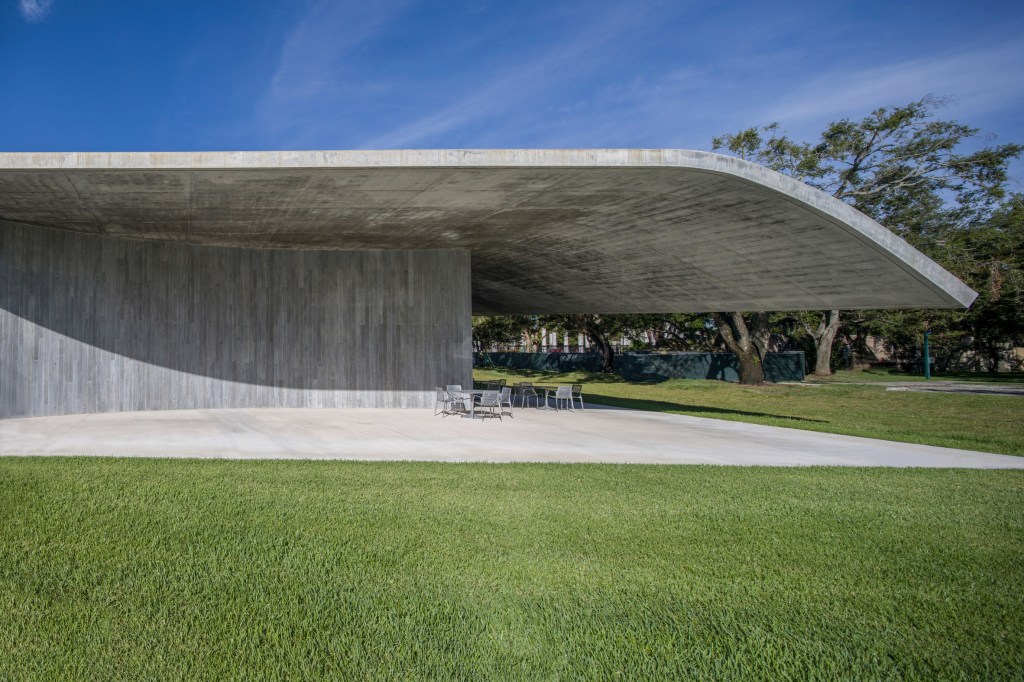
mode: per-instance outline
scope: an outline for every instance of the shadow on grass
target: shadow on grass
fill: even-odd
[[[711,417],[725,417],[773,419],[794,422],[828,424],[827,420],[716,407],[664,401],[618,397],[589,393],[584,389],[586,401],[596,404],[640,410],[667,413],[678,413],[683,412],[693,415],[705,415]],[[593,372],[584,372],[564,373],[546,370],[498,368],[501,373],[509,376],[535,380],[539,383],[551,381],[567,381],[561,378],[569,374],[575,375],[574,383],[578,382],[585,385],[616,384],[648,385],[665,382],[665,378],[649,378],[625,380],[621,375]]]
[[[620,407],[646,411],[669,413],[685,412],[689,414],[716,416],[756,417],[808,423],[829,423],[827,420],[739,410],[698,405],[616,397],[589,394],[585,397],[587,402],[615,407]]]

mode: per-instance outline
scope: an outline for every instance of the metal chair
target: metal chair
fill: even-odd
[[[452,399],[448,392],[440,387],[435,387],[436,395],[435,409],[434,416],[440,415],[447,416],[453,412],[452,407]],[[438,411],[438,406],[442,407],[439,413]]]
[[[584,408],[582,394],[582,385],[576,384],[578,385],[572,385],[572,401],[579,400],[580,409],[583,410]]]
[[[529,399],[533,398],[535,403],[535,407],[539,407],[539,395],[533,387],[532,382],[523,382],[516,385],[516,395],[521,399],[521,407],[525,408],[528,404]]]
[[[572,402],[572,390],[570,386],[557,386],[554,397],[556,410],[559,409],[560,401],[564,401],[567,409],[573,410],[574,408]]]
[[[497,417],[502,421],[500,394],[498,391],[488,390],[484,390],[477,402],[475,406],[481,410],[480,415],[482,418],[491,417]],[[488,411],[488,413],[481,412],[485,407]]]
[[[446,390],[452,402],[452,413],[459,412],[469,412],[471,409],[471,397],[465,393],[460,385],[447,385]]]
[[[501,388],[499,393],[500,397],[500,404],[501,414],[508,414],[510,418],[514,416],[512,411],[513,409],[511,393],[512,393],[512,388],[506,386]],[[503,411],[506,405],[508,408],[508,412]]]

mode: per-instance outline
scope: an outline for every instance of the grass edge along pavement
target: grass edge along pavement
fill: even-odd
[[[1024,667],[1024,471],[755,467],[229,461],[0,457],[0,678],[148,679],[300,676],[405,679],[614,678],[655,679],[1011,679]]]
[[[810,383],[873,383],[877,382],[924,383],[928,381],[922,374],[904,372],[889,368],[881,367],[879,368],[866,368],[851,370],[838,370],[828,376],[807,375],[806,381]],[[992,385],[1024,385],[1024,372],[934,372],[931,376],[931,382],[957,382]]]
[[[523,381],[553,384],[583,383],[585,400],[596,404],[768,425],[1002,454],[1024,456],[1024,401],[1021,397],[886,391],[883,385],[831,383],[818,385],[788,384],[745,386],[724,381],[673,379],[658,383],[630,383],[616,375],[583,372],[555,373],[528,370],[478,369],[473,371],[476,380],[504,378],[511,384]]]

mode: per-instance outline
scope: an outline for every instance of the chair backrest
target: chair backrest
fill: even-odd
[[[522,382],[518,384],[518,385],[525,388],[530,388],[533,386],[532,382]]]
[[[439,402],[447,400],[447,394],[445,390],[440,387],[435,387],[436,393],[436,398]]]
[[[500,393],[501,398],[502,402],[508,402],[510,399],[512,388],[507,386],[501,388]]]
[[[566,398],[570,398],[572,394],[571,391],[571,387],[567,386],[557,386],[555,395],[556,399]]]
[[[500,406],[499,392],[492,390],[484,390],[481,396],[480,405],[485,407]]]
[[[504,388],[507,384],[507,380],[503,378],[498,380],[498,386]]]
[[[445,389],[449,392],[458,392],[462,391],[462,389],[461,385],[447,385]]]
[[[572,393],[574,397],[579,396],[581,395],[582,389],[582,385],[576,384],[577,385],[572,385]]]

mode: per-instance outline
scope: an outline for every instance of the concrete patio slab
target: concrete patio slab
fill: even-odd
[[[619,409],[593,407],[581,412],[549,412],[516,409],[514,418],[501,421],[435,416],[427,410],[359,409],[255,409],[158,411],[29,418],[0,421],[0,455],[59,455],[263,459],[304,459],[517,462],[561,462],[796,466],[800,465],[986,468],[1024,468],[1024,458],[694,417]]]

